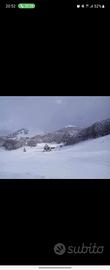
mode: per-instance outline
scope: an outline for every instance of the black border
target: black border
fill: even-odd
[[[0,246],[0,265],[71,265],[109,265],[110,263],[109,249],[110,237],[109,231],[110,225],[109,219],[110,187],[110,181],[105,179],[103,180],[71,180],[0,180],[0,203],[1,207],[0,238],[1,245]],[[67,255],[59,256],[54,253],[53,248],[56,243],[63,243],[66,245],[81,245],[84,241],[85,245],[90,243],[104,246],[104,253],[100,255],[95,255],[77,256]]]

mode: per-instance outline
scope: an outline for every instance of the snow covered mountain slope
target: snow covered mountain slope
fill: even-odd
[[[10,133],[8,136],[0,137],[0,146],[2,146],[7,150],[15,150],[22,147],[22,146],[26,146],[26,145],[34,147],[38,144],[36,143],[60,143],[64,142],[67,138],[78,134],[79,128],[73,127],[65,127],[65,128],[49,133],[44,133],[43,131],[37,130],[37,131],[30,129],[32,130],[25,129],[23,128],[13,133]]]
[[[67,145],[71,145],[85,140],[96,138],[110,134],[110,119],[105,119],[107,120],[99,121],[96,122],[90,126],[86,128],[81,129],[77,134],[73,134],[73,136],[68,136],[66,139],[66,143]]]
[[[26,137],[30,138],[36,135],[37,134],[43,134],[43,132],[39,130],[35,130],[23,128],[21,129],[20,129],[12,133],[8,134],[8,136],[7,137],[14,140],[18,140],[22,138],[28,138]]]
[[[80,130],[81,129],[76,127],[70,126],[72,127],[68,126],[70,127],[65,127],[61,129],[51,132],[46,133],[43,135],[38,135],[31,139],[33,139],[37,142],[36,143],[44,142],[47,143],[61,143],[66,141],[68,137],[71,138],[73,136],[77,136],[77,135]]]
[[[45,179],[49,178],[54,179],[99,179],[110,178],[110,135],[82,142],[78,144],[67,146],[55,151],[51,152],[43,152],[43,144],[40,144],[33,148],[27,146],[25,154],[23,151],[23,147],[13,151],[7,151],[1,148],[0,149],[0,178],[8,179],[11,178],[16,179],[23,178],[27,179],[28,178],[33,179],[31,178],[40,179],[45,178]]]
[[[44,133],[42,132],[39,134],[38,130],[33,132],[27,129],[20,129],[15,132],[8,135],[10,136],[0,137],[0,147],[2,147],[2,146],[7,150],[15,150],[22,147],[27,145],[35,148],[38,143],[55,143],[60,144],[58,143],[63,143],[66,145],[73,145],[82,141],[86,141],[87,140],[96,138],[110,134],[110,119],[106,119],[106,120],[96,122],[90,126],[86,128],[81,128],[73,126],[64,127],[64,128],[52,132]]]

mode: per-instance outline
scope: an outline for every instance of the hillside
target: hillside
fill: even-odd
[[[73,126],[68,126],[56,131],[41,134],[37,134],[33,137],[32,134],[29,130],[23,128],[15,132],[3,137],[2,135],[0,138],[0,147],[4,147],[7,150],[14,150],[19,148],[23,146],[27,146],[34,147],[39,143],[56,143],[58,144],[63,143],[66,145],[70,145],[78,143],[82,141],[88,140],[104,136],[110,134],[110,119],[105,119],[107,120],[99,121],[86,128],[81,129]]]
[[[92,139],[104,136],[110,134],[110,119],[105,119],[107,120],[99,121],[88,127],[80,130],[78,133],[70,137],[69,135],[67,139],[66,141],[66,145],[69,145],[77,143],[83,141],[90,139]]]
[[[18,179],[23,178],[28,179],[26,178],[32,179],[30,178],[39,179],[43,178],[58,179],[81,179],[97,179],[110,178],[110,135],[106,136],[87,141],[74,145],[67,146],[52,152],[43,152],[43,144],[40,144],[33,148],[26,146],[26,153],[23,152],[23,147],[14,151],[6,151],[2,148],[0,148],[0,178],[8,178]]]
[[[49,133],[42,134],[38,134],[35,136],[30,137],[29,134],[31,133],[26,129],[21,129],[9,135],[4,137],[0,137],[0,142],[1,142],[0,146],[4,147],[7,150],[12,150],[17,149],[23,146],[33,146],[33,147],[37,145],[37,143],[61,143],[65,141],[66,139],[66,137],[70,136],[70,137],[74,135],[72,134],[77,134],[79,130],[79,128],[73,127],[65,127],[65,128]]]

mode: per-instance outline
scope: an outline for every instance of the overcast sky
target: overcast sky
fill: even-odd
[[[24,127],[27,128],[36,129],[34,130],[50,131],[61,128],[67,125],[74,125],[84,127],[98,120],[102,120],[110,117],[110,96],[106,97],[98,96],[99,97],[91,96],[93,97],[81,96],[67,96],[69,97],[63,96],[51,96],[47,97],[47,96],[32,97],[26,96],[28,97],[7,97],[9,96],[3,97],[3,95],[0,99],[0,130],[4,129],[13,130]]]

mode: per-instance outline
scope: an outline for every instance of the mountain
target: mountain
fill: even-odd
[[[53,132],[42,134],[38,134],[34,136],[31,137],[30,134],[29,130],[24,128],[20,129],[15,132],[10,134],[7,136],[0,136],[0,147],[4,147],[7,150],[13,150],[25,146],[35,147],[38,143],[56,143],[58,144],[63,143],[67,145],[75,144],[82,141],[92,139],[110,134],[110,119],[106,119],[106,120],[96,122],[90,126],[86,128],[81,129],[74,126],[68,126]]]
[[[18,140],[22,138],[30,138],[36,135],[37,134],[43,134],[43,132],[42,131],[37,129],[37,130],[28,129],[24,128],[20,128],[22,129],[19,129],[16,131],[12,133],[9,133],[7,137],[10,139],[13,139]]]
[[[78,133],[79,129],[79,128],[71,126],[67,127],[65,127],[56,131],[54,131],[50,133],[46,133],[38,134],[35,136],[30,136],[33,134],[29,130],[24,128],[20,129],[13,133],[10,133],[8,136],[0,137],[0,146],[6,147],[4,148],[7,150],[13,150],[19,148],[23,146],[29,146],[33,147],[37,145],[37,143],[53,143],[51,142],[57,143],[61,143],[66,141],[66,138],[70,137]]]
[[[66,138],[66,137],[70,136],[70,137],[76,134],[78,134],[78,133],[80,129],[76,127],[65,127],[62,129],[60,129],[56,131],[50,132],[52,133],[47,133],[43,135],[38,135],[32,138],[35,142],[36,140],[36,143],[44,143],[42,142],[49,143],[60,143],[65,142]]]
[[[29,130],[24,128],[23,128],[21,129],[20,129],[12,133],[8,134],[7,138],[8,137],[10,139],[21,139],[19,138],[28,136]]]
[[[66,145],[74,144],[85,140],[97,138],[103,136],[110,134],[110,119],[105,119],[107,120],[99,121],[95,122],[95,123],[88,127],[80,130],[74,137],[74,135],[70,137],[69,135],[66,142]]]

